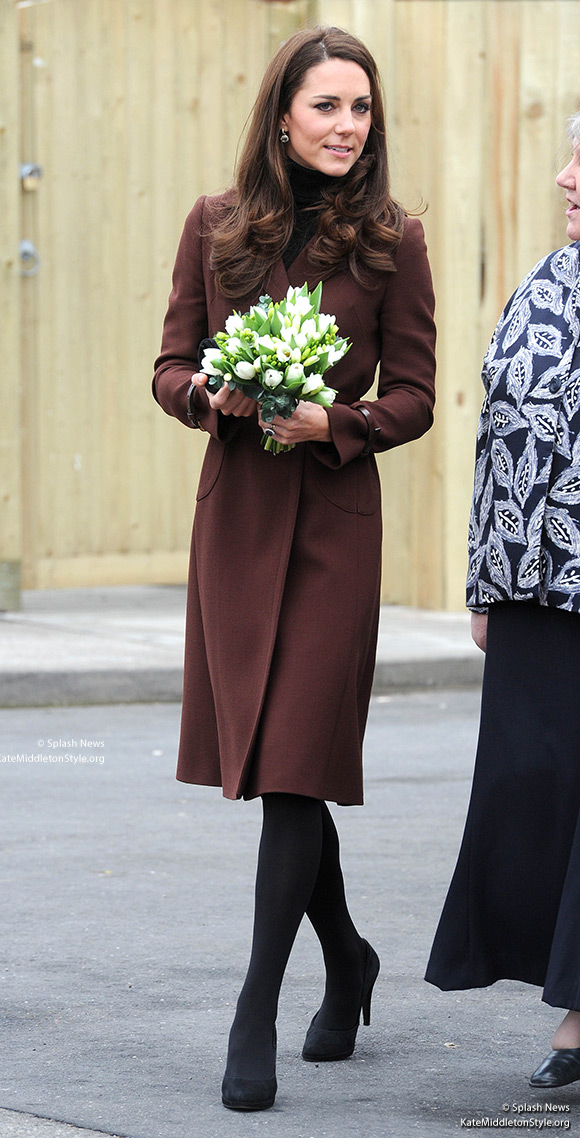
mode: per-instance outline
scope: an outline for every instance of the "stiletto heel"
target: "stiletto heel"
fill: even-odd
[[[363,1026],[370,1026],[372,988],[376,979],[377,972],[368,990],[363,999],[362,1009],[363,1017]]]
[[[352,1029],[328,1029],[316,1026],[317,1012],[309,1027],[302,1052],[302,1059],[311,1062],[319,1062],[336,1061],[349,1058],[354,1050],[361,1012],[365,1026],[370,1025],[372,991],[380,969],[380,962],[377,954],[367,941],[363,940],[365,948],[365,958],[361,1002],[356,1024]]]

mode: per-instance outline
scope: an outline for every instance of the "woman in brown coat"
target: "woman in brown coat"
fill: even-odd
[[[346,905],[336,830],[325,800],[347,805],[363,802],[361,753],[374,667],[379,603],[381,527],[380,491],[374,454],[421,436],[432,424],[434,364],[433,295],[421,223],[407,218],[389,193],[381,87],[373,58],[361,42],[337,28],[316,28],[297,33],[281,47],[266,70],[234,187],[222,196],[199,199],[187,220],[179,248],[153,393],[166,412],[210,435],[198,491],[188,589],[184,692],[178,779],[221,787],[228,798],[262,796],[264,817],[258,864],[252,954],[230,1036],[221,1100],[232,1109],[258,1110],[271,1106],[275,1096],[275,1025],[279,988],[299,924],[306,912],[320,938],[326,970],[325,996],[306,1038],[302,1057],[317,1062],[352,1055],[361,1011],[368,1023],[371,993],[379,968],[378,956],[354,927]],[[195,369],[200,341],[222,329],[233,309],[243,312],[264,292],[279,301],[291,285],[314,287],[323,279],[322,312],[335,314],[341,336],[349,336],[353,347],[326,378],[339,392],[332,409],[301,401],[291,419],[260,420],[258,404],[237,390],[206,391],[207,376]],[[293,449],[274,456],[259,445],[266,426]],[[379,364],[378,399],[364,401]]]

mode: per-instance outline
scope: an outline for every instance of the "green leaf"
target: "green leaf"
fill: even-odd
[[[313,292],[311,296],[311,303],[316,315],[320,312],[321,299],[322,295],[322,282],[319,283]]]
[[[223,376],[213,375],[208,379],[206,386],[213,394],[218,392],[223,387],[224,383]]]
[[[297,390],[303,386],[305,376],[300,376],[293,380],[285,379],[283,385],[286,390],[290,392]]]
[[[244,394],[255,400],[260,401],[263,393],[263,388],[258,385],[251,382],[243,383],[243,389],[240,385],[240,390],[243,390]]]

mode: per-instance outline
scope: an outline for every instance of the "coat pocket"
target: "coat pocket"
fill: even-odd
[[[221,470],[225,452],[225,445],[218,440],[212,437],[208,444],[200,476],[196,498],[199,501],[207,496],[213,488],[217,480]]]
[[[313,480],[321,494],[333,505],[349,513],[358,513],[362,515],[372,515],[380,509],[381,500],[379,476],[374,455],[356,459],[337,469],[330,468],[312,458],[312,474]]]

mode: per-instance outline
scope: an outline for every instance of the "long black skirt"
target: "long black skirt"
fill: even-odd
[[[580,615],[519,601],[490,605],[479,739],[472,792],[460,853],[431,951],[425,979],[445,991],[489,986],[499,979],[515,979],[543,987],[543,1000],[552,1006],[580,1010]]]

